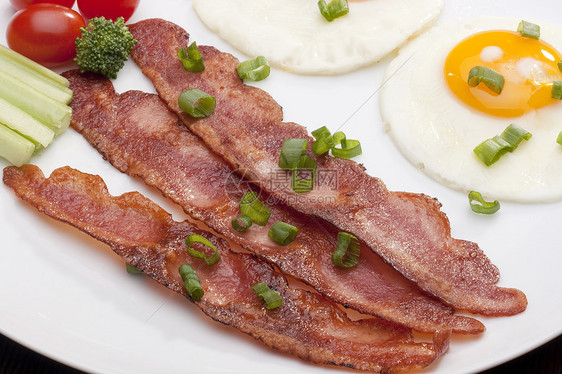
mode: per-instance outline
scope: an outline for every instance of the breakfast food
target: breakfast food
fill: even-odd
[[[68,167],[58,168],[46,179],[38,167],[26,164],[22,167],[8,167],[4,169],[3,181],[21,198],[43,213],[77,228],[108,245],[129,263],[168,288],[187,296],[183,280],[178,271],[181,264],[192,264],[205,292],[200,300],[190,299],[208,316],[224,324],[230,325],[276,349],[317,363],[337,365],[377,372],[425,367],[447,350],[449,333],[445,332],[435,334],[434,343],[414,343],[409,330],[377,319],[352,321],[334,304],[317,294],[288,287],[287,280],[269,265],[248,254],[233,252],[226,241],[200,230],[193,223],[173,221],[170,214],[139,193],[134,192],[115,197],[110,195],[104,182],[99,176],[85,174]],[[199,235],[210,241],[221,255],[220,260],[211,266],[188,255],[184,244],[185,238],[192,234]],[[259,282],[264,282],[279,293],[283,301],[282,305],[272,310],[267,309],[251,287]]]
[[[520,19],[479,18],[436,27],[401,49],[397,58],[389,64],[386,74],[387,81],[381,91],[380,102],[381,114],[393,141],[408,160],[429,176],[450,187],[463,191],[476,190],[489,200],[495,199],[525,202],[550,202],[562,199],[562,152],[556,140],[562,128],[562,123],[558,120],[562,113],[561,100],[551,98],[553,82],[562,80],[562,74],[557,66],[562,57],[562,28],[540,22],[540,39],[524,36],[517,30]],[[483,142],[501,134],[511,123],[533,135],[521,143],[515,151],[505,154],[497,161],[488,166],[477,157],[473,150]],[[506,82],[500,94],[492,92],[483,84],[473,87],[468,86],[467,75],[474,66],[485,66],[499,72]]]
[[[525,296],[520,290],[497,287],[499,272],[476,244],[451,237],[449,224],[437,201],[424,195],[389,191],[379,179],[367,175],[362,167],[353,161],[324,156],[315,158],[319,172],[330,170],[338,174],[338,187],[320,186],[306,195],[300,195],[293,191],[289,179],[281,182],[273,180],[273,172],[278,170],[279,153],[285,138],[300,138],[312,141],[304,127],[295,124],[282,122],[283,114],[278,104],[264,91],[243,84],[236,73],[237,59],[210,47],[200,47],[207,68],[201,73],[188,73],[174,58],[176,51],[185,46],[188,35],[180,26],[158,19],[144,20],[129,27],[138,42],[131,54],[145,75],[151,79],[160,96],[190,129],[205,141],[209,147],[231,165],[253,176],[263,189],[299,211],[322,218],[362,240],[405,276],[414,281],[422,288],[458,309],[489,315],[510,315],[522,312],[527,304]],[[210,117],[195,119],[179,110],[177,99],[185,88],[197,88],[214,97],[217,104],[214,113]]]
[[[365,314],[375,315],[422,332],[432,333],[440,329],[450,329],[459,334],[476,334],[484,331],[484,326],[475,319],[453,314],[453,309],[429,297],[414,284],[405,278],[364,245],[361,249],[362,256],[357,266],[351,272],[333,265],[330,259],[336,245],[337,229],[321,219],[312,220],[308,217],[278,203],[261,191],[260,198],[271,211],[268,227],[278,221],[286,222],[298,228],[299,232],[295,240],[287,246],[279,245],[268,239],[268,230],[255,225],[242,233],[232,229],[231,220],[238,215],[240,198],[251,188],[223,160],[212,153],[203,142],[183,126],[176,115],[155,95],[134,91],[117,94],[110,81],[99,76],[79,74],[76,70],[64,73],[74,93],[72,127],[79,132],[110,162],[121,171],[141,178],[148,184],[159,189],[164,195],[183,207],[184,211],[233,242],[276,266],[285,273],[310,285],[327,297]]]
[[[272,66],[292,72],[310,74],[341,74],[378,61],[433,22],[440,12],[442,5],[442,0],[396,0],[392,1],[376,0],[349,1],[349,13],[331,22],[327,21],[321,14],[316,0],[193,0],[193,7],[202,21],[222,38],[252,58],[261,55],[265,56]]]

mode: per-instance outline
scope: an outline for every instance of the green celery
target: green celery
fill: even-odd
[[[26,66],[47,78],[57,83],[66,87],[69,87],[69,82],[66,78],[47,68],[24,56],[0,44],[0,55],[6,58],[9,58],[15,63]]]
[[[25,138],[1,124],[0,125],[0,157],[3,157],[16,166],[21,166],[29,161],[35,149],[35,147],[33,143]]]
[[[0,123],[24,136],[34,142],[46,147],[52,142],[55,135],[54,131],[37,120],[22,110],[1,98],[0,99]]]
[[[65,129],[69,126],[72,111],[70,107],[55,100],[47,96],[30,86],[24,83],[4,72],[0,71],[0,97],[21,109],[52,129],[57,133]]]

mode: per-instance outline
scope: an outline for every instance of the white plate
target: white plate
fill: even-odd
[[[41,353],[82,370],[107,373],[287,373],[321,373],[329,370],[272,351],[233,329],[213,322],[186,300],[147,279],[126,274],[123,262],[106,247],[86,235],[42,215],[15,198],[11,190],[0,184],[0,285],[0,332]],[[359,159],[372,175],[381,177],[390,189],[422,192],[438,198],[450,219],[454,237],[477,241],[501,272],[501,286],[518,287],[526,293],[529,303],[528,310],[518,316],[503,318],[480,318],[488,328],[485,334],[474,338],[453,338],[449,353],[427,371],[446,374],[474,372],[494,366],[526,352],[562,333],[562,294],[559,289],[562,282],[562,252],[558,241],[562,204],[535,205],[503,204],[499,213],[490,217],[473,214],[468,207],[466,196],[437,184],[411,166],[398,152],[382,129],[378,108],[378,92],[387,60],[377,65],[339,77],[298,76],[275,70],[268,79],[259,83],[283,106],[287,120],[306,125],[312,129],[325,125],[334,130],[342,125],[349,137],[362,139],[364,153]],[[69,130],[33,161],[47,173],[60,166],[69,165],[82,171],[102,175],[114,195],[138,189],[181,219],[185,218],[182,212],[154,191],[115,170],[73,130]],[[480,14],[540,19],[558,24],[562,6],[554,0],[542,1],[540,9],[531,1],[448,0],[438,23]],[[152,17],[161,17],[183,26],[199,44],[213,45],[242,59],[246,58],[208,31],[199,21],[187,0],[143,0],[130,22]],[[115,82],[118,90],[138,89],[154,93],[153,87],[132,62],[128,63]],[[13,10],[5,0],[0,7],[0,42],[5,44],[5,28]],[[333,106],[334,97],[338,98],[340,106]],[[8,164],[0,160],[0,168]]]

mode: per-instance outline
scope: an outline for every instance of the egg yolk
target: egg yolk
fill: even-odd
[[[503,31],[488,31],[473,35],[462,41],[451,50],[445,62],[444,70],[446,82],[454,94],[465,103],[478,110],[493,115],[503,117],[514,117],[559,101],[551,98],[552,82],[562,80],[562,74],[557,65],[562,59],[560,53],[544,41],[521,36],[519,32]],[[506,82],[500,94],[494,93],[482,83],[473,88],[468,85],[468,77],[470,70],[475,66],[486,66],[501,74]]]

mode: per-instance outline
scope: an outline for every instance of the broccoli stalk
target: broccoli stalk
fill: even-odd
[[[124,23],[124,19],[120,17],[114,22],[107,20],[103,17],[89,19],[87,27],[81,28],[81,38],[76,38],[76,57],[74,60],[80,69],[81,74],[87,71],[102,74],[108,78],[115,79],[119,70],[122,69],[133,47],[137,42]]]

